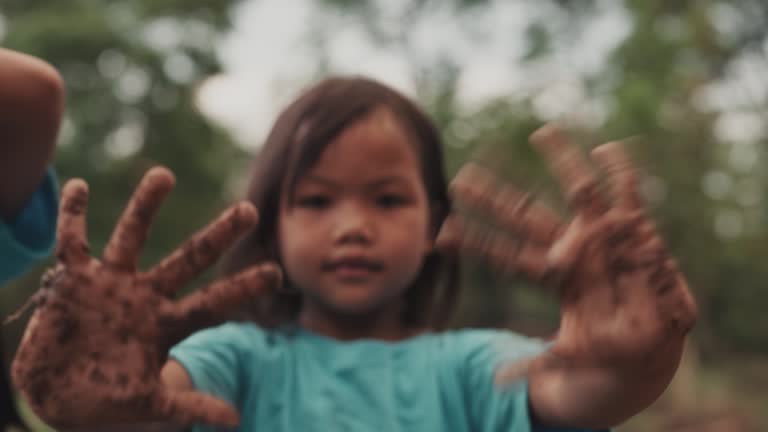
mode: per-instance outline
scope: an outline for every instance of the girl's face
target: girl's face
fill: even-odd
[[[307,312],[339,317],[363,317],[389,310],[397,311],[402,295],[420,272],[424,258],[432,247],[430,209],[417,154],[407,136],[388,110],[379,109],[348,127],[328,145],[315,165],[297,181],[293,203],[283,192],[278,225],[278,238],[281,258],[289,279],[303,294],[302,316]]]

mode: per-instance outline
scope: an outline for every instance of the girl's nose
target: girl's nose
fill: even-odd
[[[365,210],[354,206],[346,206],[339,212],[336,226],[335,239],[337,243],[345,243],[368,244],[373,240],[374,232],[372,220]]]

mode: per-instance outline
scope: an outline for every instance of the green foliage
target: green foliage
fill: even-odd
[[[85,1],[38,2],[25,0],[3,2],[0,9],[8,26],[4,46],[45,58],[61,71],[67,87],[67,109],[55,166],[62,182],[71,177],[83,177],[90,185],[89,234],[93,251],[98,254],[107,240],[113,225],[138,181],[149,167],[160,164],[170,167],[177,176],[177,186],[159,213],[142,258],[143,266],[155,262],[214,217],[233,198],[228,191],[233,175],[241,173],[248,158],[224,133],[211,126],[196,109],[193,102],[195,86],[202,79],[218,71],[212,44],[217,34],[226,28],[232,1],[207,0],[183,1]],[[17,282],[12,290],[5,290],[3,303],[7,313],[37,288],[37,278],[34,274]]]

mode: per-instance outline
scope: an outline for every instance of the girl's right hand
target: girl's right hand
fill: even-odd
[[[198,392],[167,387],[160,379],[160,371],[167,358],[169,348],[196,330],[222,322],[246,300],[280,284],[281,276],[278,267],[270,263],[258,265],[200,290],[179,301],[172,301],[173,294],[188,281],[213,263],[223,250],[240,235],[256,224],[257,210],[248,202],[237,203],[155,267],[144,273],[137,271],[137,256],[146,238],[151,219],[174,183],[173,173],[163,168],[154,168],[146,174],[116,226],[101,260],[90,257],[86,235],[85,213],[88,195],[87,183],[78,179],[67,182],[62,191],[57,238],[57,265],[43,276],[43,288],[34,296],[38,306],[29,323],[12,365],[13,380],[36,414],[57,428],[76,428],[156,421],[172,421],[183,425],[200,422],[232,427],[238,424],[238,413],[226,402]]]

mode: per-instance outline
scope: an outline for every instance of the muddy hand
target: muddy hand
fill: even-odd
[[[508,234],[502,234],[472,224],[458,215],[451,216],[444,226],[439,239],[441,247],[453,247],[485,258],[498,270],[556,288],[561,301],[561,326],[549,355],[572,366],[581,365],[629,368],[641,364],[649,368],[657,358],[664,362],[664,349],[675,351],[696,320],[697,308],[684,278],[647,215],[637,187],[637,175],[621,144],[614,142],[597,147],[589,160],[567,142],[561,131],[553,126],[545,126],[532,135],[531,141],[547,160],[573,212],[573,218],[565,222],[553,211],[510,185],[501,185],[489,171],[475,165],[465,167],[453,183],[452,190],[458,200],[489,215]],[[604,170],[609,185],[604,191],[590,162],[594,162]]]
[[[37,307],[28,325],[12,366],[13,381],[38,416],[56,427],[95,426],[156,420],[171,420],[181,424],[200,422],[229,426],[238,424],[238,415],[231,406],[210,396],[191,391],[180,392],[164,387],[160,380],[160,372],[170,347],[196,330],[222,321],[245,300],[281,283],[277,266],[268,264],[252,267],[227,279],[218,281],[178,301],[172,301],[172,295],[186,283],[212,264],[226,247],[257,222],[257,210],[249,203],[235,204],[155,267],[145,273],[137,272],[137,258],[146,239],[151,220],[174,183],[173,173],[164,168],[154,168],[147,173],[124,211],[100,260],[90,257],[86,233],[87,184],[81,180],[68,181],[62,191],[57,237],[56,266],[45,274],[42,288],[36,295]]]

